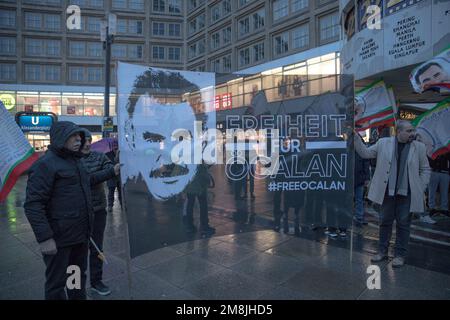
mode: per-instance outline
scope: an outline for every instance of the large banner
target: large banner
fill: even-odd
[[[413,70],[410,75],[410,80],[414,89],[418,94],[428,90],[432,90],[444,93],[446,92],[450,92],[450,45],[446,50],[432,59],[420,65]]]
[[[0,101],[0,175],[0,202],[4,201],[20,175],[29,168],[38,157],[34,150],[15,121],[13,116],[8,112],[2,102]]]
[[[279,224],[283,212],[287,213],[292,207],[304,223],[343,228],[351,225],[353,198],[353,147],[348,134],[353,128],[353,78],[346,76],[315,80],[314,84],[333,84],[335,91],[320,95],[297,97],[296,76],[284,76],[285,94],[274,96],[272,88],[262,91],[256,82],[251,93],[242,94],[239,83],[243,83],[241,75],[226,75],[225,80],[214,74],[163,69],[119,63],[117,75],[118,91],[117,105],[122,186],[129,234],[131,258],[159,248],[197,239],[271,228]],[[265,79],[265,83],[278,83],[277,78]]]

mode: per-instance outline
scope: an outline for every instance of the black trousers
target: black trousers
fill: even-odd
[[[245,195],[247,195],[247,187],[249,181],[250,189],[250,193],[253,194],[254,192],[254,178],[256,167],[256,165],[250,165],[249,164],[247,173],[243,180],[242,187]],[[247,179],[248,177],[248,181]]]
[[[187,203],[186,216],[186,220],[188,224],[193,224],[193,211],[195,203],[195,199],[198,198],[200,209],[200,229],[205,228],[209,225],[208,212],[207,197],[207,193],[203,193],[199,195],[195,194],[189,194],[188,192],[187,197],[188,201]]]
[[[281,203],[282,195],[282,191],[274,191],[273,194],[273,214],[275,226],[279,226],[281,221],[281,217],[283,213],[281,209]]]
[[[105,208],[94,212],[94,220],[92,234],[92,238],[99,249],[103,252],[103,243],[104,233],[106,225],[106,220],[107,214]],[[95,284],[102,280],[103,261],[98,257],[98,252],[90,241],[89,246],[89,259],[90,281],[91,285]]]
[[[88,246],[87,242],[66,247],[58,248],[56,255],[44,255],[43,258],[46,266],[45,297],[46,300],[64,300],[68,299],[73,300],[86,300],[86,272],[87,264]],[[75,273],[68,274],[67,271],[68,267],[73,265],[80,267],[81,285],[80,289],[72,289],[66,288],[67,278]]]
[[[120,205],[122,206],[122,201],[121,186],[120,182],[117,182],[115,186],[112,186],[108,185],[108,207],[113,207],[114,201],[114,197],[116,187],[118,191],[118,196]]]

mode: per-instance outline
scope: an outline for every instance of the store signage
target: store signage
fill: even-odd
[[[57,117],[54,113],[46,112],[37,112],[33,113],[27,112],[20,112],[16,114],[16,121],[23,132],[49,132],[51,127],[53,123],[57,121]]]
[[[14,96],[10,94],[0,94],[0,101],[2,101],[7,110],[12,110],[15,106],[16,102]]]
[[[215,109],[218,110],[227,109],[231,109],[232,107],[232,94],[230,93],[226,93],[224,94],[215,96]]]
[[[113,118],[111,117],[104,117],[103,122],[103,132],[112,132],[113,130]]]

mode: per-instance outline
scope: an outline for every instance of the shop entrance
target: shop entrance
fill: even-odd
[[[45,152],[50,144],[50,135],[47,133],[25,133],[26,138],[27,138],[31,145],[35,150],[37,152]]]

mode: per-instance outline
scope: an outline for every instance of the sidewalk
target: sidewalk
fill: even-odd
[[[438,262],[446,264],[449,260],[450,250],[439,247],[429,247],[424,244],[413,245],[411,249],[411,263],[400,269],[393,269],[389,263],[379,264],[381,271],[381,290],[368,290],[366,284],[368,275],[366,271],[375,245],[354,234],[352,262],[350,259],[350,239],[329,240],[321,234],[303,229],[301,237],[263,230],[198,240],[163,248],[131,260],[131,292],[129,292],[126,256],[126,242],[121,214],[115,206],[113,213],[108,215],[104,246],[109,264],[104,266],[104,281],[113,291],[107,299],[330,299],[450,299],[450,272],[437,272],[428,269],[445,269]],[[44,266],[34,237],[23,211],[22,204],[24,198],[26,179],[21,178],[4,205],[0,206],[0,299],[43,299],[44,285]],[[212,209],[211,222],[218,230],[235,222],[218,209]],[[89,291],[89,299],[105,299]],[[265,224],[257,218],[255,223]]]

